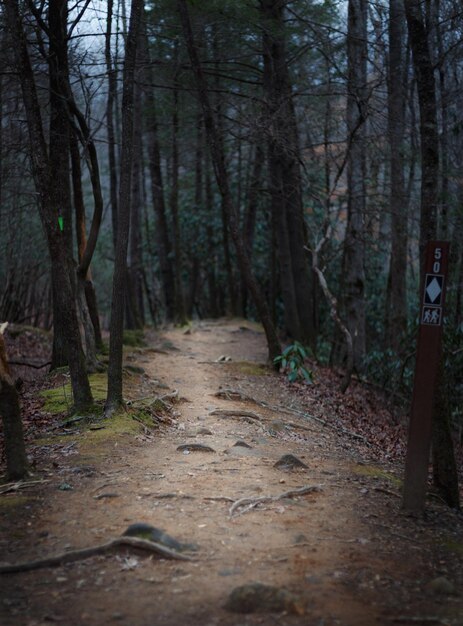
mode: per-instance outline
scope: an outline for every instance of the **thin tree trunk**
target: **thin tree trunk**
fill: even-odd
[[[114,121],[114,107],[116,102],[117,92],[117,70],[112,60],[111,44],[112,32],[113,6],[113,0],[107,0],[107,17],[105,39],[105,56],[108,85],[108,89],[106,109],[106,117],[108,144],[108,153],[110,196],[111,215],[114,250],[116,249],[117,231],[117,220],[118,208],[117,185],[116,144]]]
[[[177,4],[180,15],[184,36],[197,86],[199,99],[202,107],[207,137],[218,186],[220,190],[232,238],[234,243],[241,272],[245,278],[247,286],[253,298],[256,309],[264,328],[266,334],[269,356],[272,362],[281,352],[281,348],[270,314],[266,301],[253,274],[242,237],[237,212],[232,202],[227,173],[221,136],[218,132],[209,99],[206,82],[199,59],[193,36],[186,0],[178,0]]]
[[[154,94],[152,66],[150,62],[147,35],[145,30],[143,41],[143,55],[146,60],[147,69],[146,74],[146,124],[148,155],[148,164],[150,175],[153,206],[156,217],[156,238],[164,303],[167,321],[173,321],[175,317],[175,291],[174,274],[172,264],[172,250],[166,213],[164,185],[161,164],[161,155],[158,134],[158,127],[156,115],[156,103]]]
[[[174,43],[174,56],[175,70],[173,84],[172,128],[172,170],[171,189],[169,206],[171,211],[173,227],[174,277],[175,285],[175,320],[177,324],[183,325],[187,323],[187,316],[185,308],[185,303],[182,280],[182,257],[181,234],[179,216],[179,152],[178,147],[179,125],[179,112],[178,69],[178,42]]]
[[[408,204],[405,190],[404,167],[405,100],[404,67],[404,34],[405,16],[402,0],[389,0],[389,53],[388,76],[388,134],[390,157],[390,179],[389,210],[391,217],[391,247],[385,327],[386,331],[386,346],[399,354],[407,328],[407,295],[406,288],[408,232],[407,227],[407,214]]]
[[[259,192],[262,181],[262,172],[265,160],[265,151],[260,143],[256,145],[254,153],[254,160],[248,188],[246,208],[243,223],[243,236],[248,256],[251,262],[252,261],[257,213],[259,206]],[[242,301],[243,315],[247,316],[247,301],[248,297],[246,285],[242,282]]]
[[[227,282],[227,314],[234,316],[238,314],[238,303],[235,278],[233,269],[232,254],[230,246],[229,234],[230,232],[227,211],[222,200],[221,211],[222,231],[223,249]],[[223,123],[223,112],[220,77],[220,48],[218,39],[218,35],[213,25],[212,39],[213,55],[214,53],[216,74],[215,83],[216,99],[215,103],[216,117],[216,129],[222,143],[224,134]],[[224,162],[226,157],[224,153]]]
[[[130,20],[125,53],[123,79],[121,165],[120,179],[116,253],[113,282],[110,329],[110,342],[108,372],[108,390],[105,410],[106,414],[110,415],[123,404],[122,371],[125,285],[127,274],[127,253],[129,237],[131,184],[133,163],[134,97],[134,80],[137,48],[140,24],[143,10],[143,0],[132,0]]]
[[[141,187],[142,167],[142,115],[141,88],[137,82],[135,86],[134,119],[134,139],[131,201],[131,210],[128,275],[128,287],[126,295],[126,327],[132,329],[142,329],[144,325],[143,308],[143,290],[142,279],[141,228],[142,191]]]
[[[349,0],[348,9],[348,34],[347,38],[348,62],[347,128],[351,140],[347,163],[348,195],[348,211],[347,226],[344,247],[343,271],[346,317],[346,324],[353,340],[354,366],[357,371],[362,371],[366,350],[365,281],[365,223],[365,198],[366,156],[365,150],[366,88],[367,35],[366,23],[367,19],[367,0]]]
[[[96,298],[90,268],[85,276],[78,274],[77,279],[78,283],[77,288],[80,305],[82,309],[81,314],[82,324],[90,323],[90,327],[85,326],[86,359],[87,367],[90,371],[95,371],[99,366],[96,355],[97,350],[103,347],[98,312],[96,306]],[[85,209],[83,196],[81,163],[77,140],[73,132],[71,130],[70,142],[71,154],[73,191],[75,212],[76,232],[78,256],[80,263],[84,254],[87,244]]]
[[[208,261],[206,270],[207,274],[208,292],[209,301],[208,310],[209,317],[216,318],[222,313],[219,307],[219,300],[217,287],[216,270],[217,263],[213,224],[214,216],[214,207],[210,166],[210,160],[206,158],[205,177],[205,192],[206,214],[206,232],[208,252]]]

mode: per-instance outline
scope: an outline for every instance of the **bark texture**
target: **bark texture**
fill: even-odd
[[[85,366],[85,360],[80,337],[76,306],[75,277],[71,254],[71,238],[70,219],[66,222],[66,215],[62,216],[64,220],[64,230],[62,231],[58,220],[61,197],[61,191],[53,180],[55,175],[45,139],[38,97],[28,51],[27,43],[17,2],[12,0],[4,5],[7,26],[15,43],[14,47],[15,61],[21,86],[31,149],[31,162],[34,181],[38,197],[38,204],[41,221],[46,236],[51,264],[51,271],[56,333],[56,324],[60,325],[60,341],[69,361],[74,403],[75,409],[80,410],[93,403],[90,387]],[[65,0],[49,4],[49,18],[53,24],[55,18],[50,12],[65,10]],[[57,106],[56,114],[60,118],[53,123],[60,126],[63,122],[61,109]],[[56,58],[50,58],[50,71],[56,72]],[[69,130],[67,124],[63,131],[67,138]],[[58,80],[60,76],[55,76],[53,80]],[[63,161],[69,155],[65,153]],[[61,88],[58,81],[56,88]],[[55,150],[54,159],[58,158]],[[62,24],[57,29],[63,28]]]
[[[347,41],[348,63],[347,127],[350,143],[347,161],[348,205],[347,226],[344,245],[343,272],[344,300],[346,315],[346,324],[353,340],[354,367],[358,371],[362,371],[366,348],[365,287],[365,210],[366,196],[365,181],[366,177],[365,122],[367,114],[366,89],[367,31],[367,0],[349,0],[348,9],[348,32]]]
[[[28,476],[28,465],[24,440],[19,401],[18,394],[16,389],[9,369],[4,341],[2,333],[0,328],[0,415],[2,419],[4,437],[7,475],[7,480],[19,480]]]
[[[127,267],[127,254],[129,238],[131,188],[133,161],[134,100],[134,80],[137,48],[143,5],[143,0],[132,0],[130,21],[126,44],[123,78],[121,164],[117,229],[116,254],[113,281],[110,329],[110,340],[108,374],[108,391],[105,412],[109,415],[123,404],[122,366],[124,311],[126,289]]]
[[[313,316],[312,280],[305,248],[307,236],[303,213],[299,139],[290,78],[286,56],[286,45],[284,33],[284,3],[280,0],[260,0],[260,7],[264,27],[263,42],[265,111],[268,145],[270,188],[272,199],[272,210],[276,226],[282,295],[285,309],[285,318],[287,330],[293,338],[313,347],[315,342]]]
[[[405,22],[405,14],[402,0],[389,0],[389,55],[388,78],[388,133],[390,156],[390,179],[389,210],[391,218],[391,242],[390,265],[388,281],[387,305],[385,325],[386,331],[386,345],[399,354],[407,326],[407,307],[406,280],[408,231],[407,226],[408,199],[405,189],[404,166],[405,98],[406,85],[404,64]]]

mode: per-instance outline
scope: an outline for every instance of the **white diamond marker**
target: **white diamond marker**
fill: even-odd
[[[429,297],[431,303],[434,303],[439,296],[441,292],[441,287],[439,283],[435,277],[429,284],[426,289],[426,291]]]

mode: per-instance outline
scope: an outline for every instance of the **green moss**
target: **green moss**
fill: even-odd
[[[152,428],[153,426],[153,418],[150,412],[146,411],[142,409],[137,409],[139,410],[133,411],[131,412],[132,420],[134,416],[135,417],[137,422],[137,419],[140,423],[141,422],[147,426],[147,427]]]
[[[58,414],[71,410],[73,405],[72,391],[70,382],[58,387],[48,390],[42,391],[40,395],[45,398],[44,411],[54,414]],[[96,402],[101,401],[106,399],[107,389],[107,373],[95,373],[88,375],[93,397]],[[88,414],[90,415],[101,412],[101,408],[94,406],[89,408]]]
[[[136,347],[140,347],[145,346],[144,334],[143,330],[136,329],[134,330],[125,330],[123,334],[123,344],[126,346]]]
[[[358,475],[387,480],[397,487],[402,487],[403,481],[392,474],[380,468],[374,466],[366,465],[356,465],[353,469],[354,473]]]
[[[230,362],[226,365],[228,365],[234,370],[246,375],[262,376],[270,374],[270,370],[268,366],[264,364],[260,363],[245,361],[238,361],[236,362]]]
[[[113,445],[115,441],[121,437],[129,435],[132,436],[139,433],[143,428],[140,423],[131,418],[133,414],[122,409],[109,418],[98,422],[98,425],[104,427],[97,430],[86,430],[79,441],[79,452],[83,454],[87,454],[91,451],[94,455],[101,451],[97,449],[102,447],[101,452],[108,445]]]

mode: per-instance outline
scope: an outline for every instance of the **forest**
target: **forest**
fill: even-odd
[[[73,626],[123,623],[142,626],[155,610],[159,626],[275,623],[252,617],[238,623],[232,613],[279,612],[282,626],[316,625],[379,626],[392,623],[461,625],[461,500],[463,474],[463,7],[455,0],[0,0],[0,588],[0,622],[8,626],[54,622]],[[423,494],[416,507],[406,507],[416,455],[405,458],[408,449],[421,444]],[[30,575],[27,595],[15,577],[32,569],[46,570],[45,579]],[[117,539],[89,548],[101,536],[131,524]],[[164,605],[153,609],[152,583],[160,584]],[[93,590],[105,586],[118,594],[92,596]],[[233,578],[248,585],[235,588],[223,604]],[[435,351],[421,346],[431,335]],[[149,520],[185,539],[179,541]],[[80,561],[96,558],[95,569]],[[308,586],[319,591],[307,601]]]
[[[184,326],[193,320],[240,317],[259,321],[264,328],[270,363],[287,365],[294,355],[293,380],[300,374],[310,383],[310,370],[294,364],[298,354],[344,372],[341,389],[348,394],[352,377],[376,386],[403,409],[410,405],[420,313],[424,253],[427,241],[450,241],[442,351],[434,411],[433,438],[434,481],[449,505],[458,507],[458,482],[454,443],[460,446],[463,430],[463,207],[463,120],[461,107],[463,71],[463,11],[456,0],[323,1],[251,0],[224,3],[217,0],[100,0],[3,1],[1,6],[0,139],[0,321],[54,331],[49,369],[69,368],[74,407],[78,412],[93,404],[88,375],[104,367],[99,357],[109,345],[106,417],[123,404],[122,361],[124,336],[140,337],[145,327]],[[2,405],[17,415],[17,393],[7,373],[2,374]],[[13,466],[22,455],[14,445]]]

